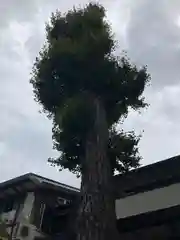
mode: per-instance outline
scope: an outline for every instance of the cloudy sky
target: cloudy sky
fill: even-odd
[[[1,114],[0,123],[0,182],[21,174],[29,172],[33,172],[70,184],[77,186],[79,182],[73,175],[67,172],[63,172],[59,173],[56,169],[47,165],[46,159],[54,154],[52,151],[51,130],[51,123],[44,115],[39,113],[40,108],[33,100],[33,96],[31,86],[29,83],[29,76],[33,61],[41,47],[44,40],[44,24],[48,19],[52,11],[58,9],[64,12],[73,6],[78,0],[68,0],[64,1],[60,0],[0,0],[0,110]],[[107,16],[119,41],[119,51],[126,50],[133,61],[139,66],[147,64],[152,78],[152,84],[146,91],[147,100],[150,104],[150,108],[140,115],[132,112],[124,125],[125,129],[130,130],[135,129],[137,133],[141,133],[144,129],[143,137],[140,144],[140,152],[143,157],[142,164],[147,164],[162,160],[180,153],[180,99],[180,0],[159,0],[155,2],[151,0],[103,0],[101,1],[107,9]],[[88,1],[79,0],[79,4],[87,3]]]

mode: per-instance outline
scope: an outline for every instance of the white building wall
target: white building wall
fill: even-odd
[[[29,194],[28,192],[24,202],[22,210],[19,216],[19,219],[17,220],[22,221],[24,220],[29,221],[29,217],[30,218],[34,203],[35,199],[35,195],[34,192],[29,192]]]
[[[32,240],[36,237],[38,236],[43,237],[43,234],[39,232],[37,228],[33,225],[30,223],[30,219],[34,204],[35,200],[35,196],[34,192],[29,192],[27,195],[25,200],[23,206],[22,210],[17,220],[20,224],[19,224],[17,233],[16,237],[21,240]],[[28,236],[24,237],[21,236],[21,230],[24,226],[28,227]]]
[[[152,211],[168,208],[173,206],[180,205],[180,183],[178,183],[162,188],[156,189],[142,193],[141,193],[116,200],[116,214],[118,219],[140,214]]]

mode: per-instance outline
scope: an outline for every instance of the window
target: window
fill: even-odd
[[[14,200],[10,199],[12,200],[7,200],[4,206],[3,211],[4,212],[8,212],[13,210],[14,202]]]

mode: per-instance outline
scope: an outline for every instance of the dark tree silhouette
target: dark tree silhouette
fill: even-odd
[[[53,136],[54,148],[61,153],[59,159],[49,159],[52,163],[76,173],[80,173],[82,178],[81,185],[82,200],[77,221],[78,223],[78,240],[97,240],[114,239],[118,238],[116,227],[115,204],[113,193],[112,178],[115,171],[119,172],[123,172],[138,166],[140,158],[138,154],[138,147],[139,137],[136,137],[133,132],[129,133],[119,132],[115,128],[120,119],[126,117],[130,108],[137,110],[145,107],[144,99],[142,95],[149,78],[145,67],[138,69],[135,65],[131,64],[127,57],[119,57],[115,56],[116,43],[110,26],[105,19],[105,9],[100,5],[92,3],[81,9],[74,9],[63,15],[58,11],[52,15],[51,20],[46,27],[46,43],[36,59],[33,69],[31,82],[33,86],[36,101],[40,103],[47,114],[53,121]]]

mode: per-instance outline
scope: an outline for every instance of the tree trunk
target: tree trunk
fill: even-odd
[[[118,232],[116,228],[116,224],[115,205],[114,197],[112,189],[112,170],[107,155],[108,131],[108,126],[107,126],[105,110],[99,99],[94,99],[94,104],[96,111],[94,125],[89,133],[86,143],[86,156],[85,161],[83,165],[82,173],[81,192],[82,196],[78,219],[78,240],[107,240],[111,239],[115,240],[118,239]]]

